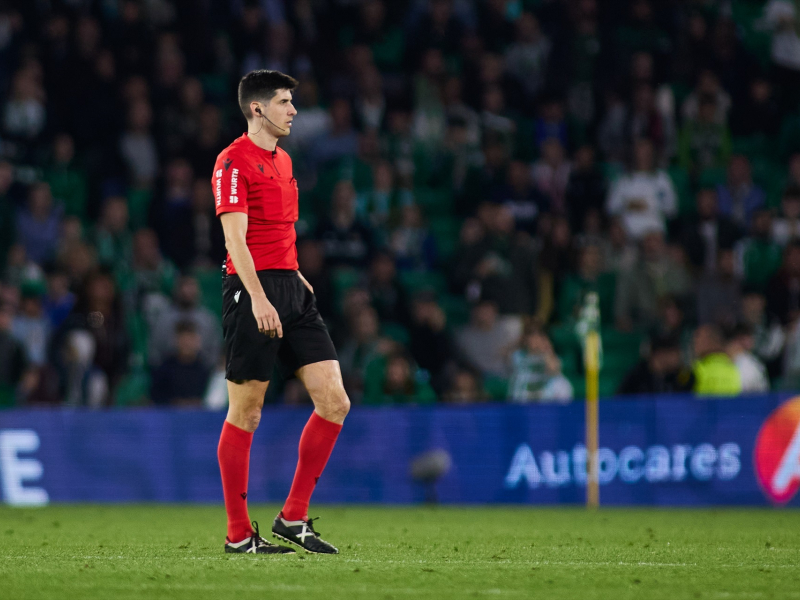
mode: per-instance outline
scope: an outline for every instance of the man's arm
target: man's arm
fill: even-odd
[[[283,336],[282,328],[277,311],[267,299],[257,275],[252,257],[246,243],[248,215],[242,212],[227,212],[220,215],[227,249],[237,273],[251,298],[253,314],[258,324],[259,331],[273,338],[277,332],[278,338]]]

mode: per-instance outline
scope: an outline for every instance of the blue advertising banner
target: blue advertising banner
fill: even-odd
[[[542,504],[583,503],[585,496],[584,404],[562,406],[485,405],[461,407],[354,409],[348,418],[333,455],[315,493],[314,502],[412,503],[422,501],[434,489],[439,501],[447,503],[519,503]],[[602,505],[766,505],[772,503],[800,505],[800,400],[774,394],[728,400],[700,400],[684,396],[601,401],[600,406],[600,480]],[[30,505],[52,502],[222,502],[216,450],[224,413],[176,410],[140,410],[97,412],[78,410],[15,410],[0,413],[0,484],[4,503]],[[306,409],[267,408],[253,442],[249,497],[254,502],[285,500],[294,471],[299,437],[310,412]],[[436,486],[426,486],[410,474],[413,462],[416,475],[442,471]]]

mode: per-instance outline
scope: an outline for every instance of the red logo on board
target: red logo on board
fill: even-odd
[[[800,395],[787,401],[772,412],[764,422],[757,436],[754,455],[755,470],[759,483],[767,496],[775,503],[784,504],[790,501],[800,488]]]

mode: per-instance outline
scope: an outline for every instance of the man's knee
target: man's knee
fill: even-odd
[[[243,420],[245,424],[245,430],[250,432],[254,432],[257,428],[260,422],[261,416],[261,406],[257,407],[252,407],[247,410],[242,416]]]
[[[260,421],[266,385],[245,385],[234,382],[229,382],[235,385],[229,385],[229,403],[228,420],[238,427],[250,432],[254,432],[257,428]]]
[[[349,412],[351,404],[348,396],[342,385],[340,384],[327,388],[323,394],[318,394],[315,403],[318,413],[325,419],[336,422],[343,422]]]

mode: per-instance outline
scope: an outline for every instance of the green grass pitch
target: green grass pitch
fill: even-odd
[[[0,598],[9,600],[48,599],[220,600],[226,598],[300,598],[309,600],[522,598],[563,599],[800,599],[800,510],[707,510],[603,509],[593,513],[576,508],[312,507],[324,537],[340,547],[340,556],[291,555],[282,557],[223,554],[224,510],[215,506],[137,505],[102,506],[65,505],[36,509],[0,508]],[[268,531],[277,506],[253,506],[250,514]]]

